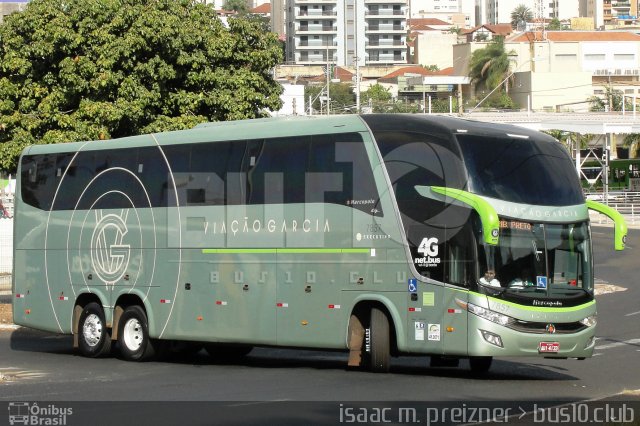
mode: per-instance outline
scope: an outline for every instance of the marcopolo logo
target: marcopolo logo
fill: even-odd
[[[126,223],[127,215],[126,209],[121,216],[114,214],[103,215],[100,210],[96,210],[96,225],[91,238],[91,261],[94,269],[99,278],[107,284],[115,283],[123,277],[128,267],[131,253],[130,245],[123,243],[124,239],[128,232]]]
[[[59,406],[52,404],[41,406],[36,403],[22,402],[12,402],[8,404],[9,420],[9,425],[30,425],[28,426],[39,425],[62,426],[67,424],[68,417],[73,415],[73,409]]]

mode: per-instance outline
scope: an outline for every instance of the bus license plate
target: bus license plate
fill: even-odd
[[[539,353],[558,353],[560,348],[559,342],[540,342],[538,347]]]

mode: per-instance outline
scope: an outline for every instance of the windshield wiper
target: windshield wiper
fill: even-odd
[[[539,255],[543,253],[543,252],[537,249],[537,245],[535,240],[532,240],[532,243],[535,257],[537,262],[540,262],[540,258]]]

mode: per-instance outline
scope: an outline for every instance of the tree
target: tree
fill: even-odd
[[[562,30],[562,25],[560,20],[556,17],[554,17],[549,23],[547,29],[553,31]]]
[[[622,103],[624,98],[625,110],[633,110],[633,102],[626,98],[621,90],[612,89],[610,86],[604,86],[604,99],[597,96],[593,96],[588,99],[590,106],[590,111],[594,112],[603,111],[623,111]]]
[[[514,54],[514,52],[506,52],[504,45],[504,41],[502,37],[495,37],[485,48],[474,51],[470,61],[470,69],[469,74],[476,87],[483,87],[488,90],[492,90],[504,81],[507,82],[512,75],[511,75],[509,54]]]
[[[350,84],[342,83],[330,83],[329,92],[331,100],[331,114],[341,114],[345,112],[349,112],[351,108],[355,106],[356,102],[355,95]],[[305,87],[305,99],[308,109],[308,101],[311,97],[313,109],[317,111],[326,111],[326,86],[312,86],[310,85]]]
[[[361,98],[363,103],[371,104],[372,108],[372,112],[387,112],[387,107],[392,98],[392,95],[388,89],[381,85],[382,84],[377,83],[377,84],[370,86],[369,89],[361,94]]]
[[[386,112],[393,113],[418,113],[422,112],[422,104],[415,102],[411,103],[406,101],[397,100],[394,102],[392,102],[386,110]]]
[[[519,4],[511,13],[511,22],[512,28],[517,30],[524,31],[527,22],[531,22],[533,19],[533,13],[525,4]]]
[[[576,143],[580,149],[584,149],[588,147],[590,141],[594,139],[595,136],[592,134],[582,134],[571,132],[564,131],[560,130],[548,130],[543,132],[557,139],[561,143],[570,151],[575,148],[574,147]]]
[[[281,105],[280,94],[282,90],[272,77],[272,68],[283,59],[277,35],[265,31],[256,21],[238,18],[229,20],[229,29],[221,23],[212,7],[187,0],[31,0],[24,12],[10,15],[0,27],[0,169],[14,172],[18,155],[25,146],[38,143],[106,139],[144,133],[189,128],[200,122],[250,118],[264,115],[265,109],[278,109]]]
[[[227,11],[235,11],[239,13],[240,14],[245,14],[249,11],[246,0],[225,0],[224,4],[223,5],[223,9]]]

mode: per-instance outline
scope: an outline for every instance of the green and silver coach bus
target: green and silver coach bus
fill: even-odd
[[[191,130],[145,135],[107,141],[32,146],[24,150],[19,166],[15,221],[14,323],[74,336],[74,345],[87,357],[110,354],[112,342],[126,360],[146,360],[155,352],[201,345],[214,355],[241,356],[257,345],[349,351],[348,365],[387,372],[392,356],[403,354],[430,355],[433,362],[469,358],[472,370],[486,372],[495,356],[589,358],[594,348],[596,317],[589,208],[615,219],[614,248],[623,249],[627,228],[617,211],[584,199],[571,158],[554,138],[522,128],[443,117],[374,114],[359,116],[277,118],[203,124]]]

